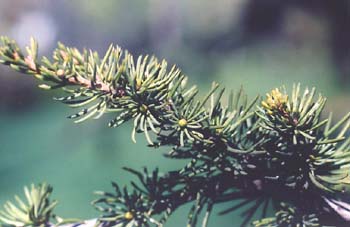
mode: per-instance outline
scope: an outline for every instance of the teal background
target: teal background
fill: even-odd
[[[243,86],[251,98],[258,94],[263,95],[271,89],[283,85],[290,88],[293,83],[301,82],[304,87],[316,86],[319,92],[328,97],[326,112],[333,111],[337,120],[350,110],[350,88],[348,68],[350,57],[340,60],[334,57],[332,42],[333,29],[329,19],[319,12],[303,5],[286,6],[283,16],[279,20],[280,27],[277,31],[262,33],[253,33],[245,39],[245,26],[242,22],[248,7],[253,1],[236,0],[218,1],[164,1],[156,0],[142,1],[132,0],[114,1],[110,0],[102,1],[64,0],[56,1],[34,0],[1,0],[0,5],[0,33],[15,38],[24,46],[31,35],[38,38],[42,55],[50,55],[58,40],[79,48],[87,47],[98,50],[102,55],[110,43],[115,43],[131,51],[135,55],[149,53],[176,63],[189,78],[189,84],[198,84],[202,95],[210,88],[212,81],[217,81],[227,88],[236,90]],[[47,182],[54,186],[53,198],[60,201],[56,214],[64,217],[91,218],[99,215],[89,203],[96,197],[91,193],[95,190],[111,190],[110,181],[126,184],[134,177],[120,169],[124,166],[140,169],[144,166],[152,168],[159,167],[163,172],[182,167],[186,162],[165,159],[162,155],[166,150],[146,148],[143,136],[139,134],[137,145],[130,140],[131,127],[128,123],[117,129],[109,129],[106,124],[115,115],[107,114],[99,120],[91,120],[77,125],[65,117],[77,111],[51,99],[61,93],[43,91],[36,88],[37,82],[28,76],[13,72],[5,67],[0,67],[0,182],[0,203],[13,199],[13,194],[22,194],[23,186],[32,183]],[[239,226],[240,214],[229,214],[225,216],[218,216],[214,213],[209,226]],[[171,217],[166,227],[185,226],[187,212],[191,207],[185,206]],[[215,211],[220,211],[231,204],[218,206]],[[348,47],[344,44],[345,56],[349,56]],[[261,20],[269,16],[263,14],[255,20]],[[230,47],[225,46],[226,42],[234,42]],[[267,9],[272,5],[261,5]]]

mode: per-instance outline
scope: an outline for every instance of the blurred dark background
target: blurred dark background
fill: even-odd
[[[293,83],[301,82],[304,87],[317,87],[318,91],[329,98],[326,111],[333,111],[336,119],[350,111],[350,0],[326,0],[291,1],[269,0],[223,0],[219,1],[205,0],[196,1],[176,0],[106,0],[102,1],[70,0],[51,1],[39,0],[0,0],[0,34],[9,36],[17,40],[21,46],[25,46],[32,35],[39,40],[41,55],[50,55],[58,41],[80,48],[91,48],[103,53],[110,43],[117,44],[135,54],[153,54],[179,66],[193,84],[198,84],[203,94],[214,80],[228,88],[237,89],[243,86],[251,98],[257,94],[264,94],[272,88],[284,85],[291,87]],[[162,150],[147,149],[141,135],[136,145],[129,140],[131,130],[128,124],[117,130],[107,128],[107,123],[113,116],[107,115],[100,120],[77,125],[63,118],[75,111],[50,99],[58,92],[45,92],[37,89],[36,82],[28,76],[16,73],[5,67],[0,67],[0,179],[2,183],[0,190],[0,203],[13,198],[13,193],[21,193],[23,185],[33,182],[47,181],[55,187],[54,195],[60,202],[57,213],[65,217],[90,218],[97,214],[88,203],[94,198],[92,191],[99,189],[110,190],[110,180],[126,183],[132,178],[120,169],[123,165],[139,169],[143,166],[158,167],[163,171],[172,170],[182,164],[162,158]],[[167,226],[184,226],[186,213],[190,207],[185,207],[174,214]],[[214,217],[211,222],[223,226],[231,226],[239,220],[238,216]]]

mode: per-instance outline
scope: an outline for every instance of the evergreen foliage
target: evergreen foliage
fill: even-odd
[[[290,95],[285,88],[274,89],[264,98],[256,97],[250,102],[242,89],[237,92],[229,92],[227,100],[223,100],[225,89],[214,83],[211,90],[201,99],[197,98],[198,88],[186,86],[187,78],[174,66],[169,68],[165,60],[159,61],[156,57],[141,56],[136,59],[128,52],[111,45],[104,56],[100,58],[97,52],[89,50],[80,51],[60,44],[53,54],[53,60],[38,57],[38,45],[33,38],[24,53],[15,42],[3,36],[0,49],[0,61],[15,70],[33,76],[43,83],[38,86],[43,89],[63,89],[68,95],[54,99],[80,110],[68,117],[78,123],[92,118],[97,119],[108,112],[114,117],[109,123],[109,127],[116,127],[127,121],[132,121],[131,140],[136,141],[136,134],[143,134],[151,147],[168,147],[170,151],[166,154],[167,158],[188,160],[188,164],[181,169],[162,174],[157,171],[124,169],[139,178],[139,182],[131,182],[128,189],[113,182],[113,192],[97,192],[99,198],[92,202],[101,213],[94,225],[123,227],[140,226],[162,226],[176,209],[187,203],[193,204],[188,215],[187,227],[207,226],[214,205],[221,203],[233,204],[230,208],[220,211],[220,216],[243,208],[244,223],[233,223],[232,226],[279,227],[349,226],[350,206],[346,201],[350,199],[350,139],[348,135],[350,126],[350,112],[338,122],[332,124],[332,115],[325,119],[321,112],[327,100],[312,89],[302,89],[299,84],[294,86]],[[43,185],[26,191],[28,205],[18,200],[19,208],[8,202],[0,216],[1,222],[13,226],[36,226],[61,225],[65,222],[60,217],[55,225],[51,219],[57,217],[51,212],[56,202],[50,203],[48,197],[53,188]],[[275,216],[267,217],[268,209],[275,210]],[[261,216],[261,220],[252,221],[257,214]]]

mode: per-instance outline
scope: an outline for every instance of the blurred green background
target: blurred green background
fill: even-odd
[[[283,85],[290,87],[293,83],[301,82],[303,86],[317,87],[318,91],[329,98],[326,111],[333,111],[337,119],[350,110],[350,6],[347,0],[330,1],[326,0],[295,1],[225,0],[216,1],[208,0],[106,0],[102,1],[70,0],[51,1],[45,0],[0,0],[0,34],[9,36],[17,40],[24,47],[32,35],[39,40],[41,55],[50,55],[58,41],[81,49],[85,47],[97,50],[102,54],[110,43],[117,44],[135,54],[153,54],[179,66],[188,77],[191,84],[198,84],[203,94],[214,80],[231,89],[238,89],[243,86],[251,98],[258,94],[263,95],[272,88]],[[159,167],[163,172],[183,166],[183,162],[168,160],[162,157],[163,150],[154,150],[146,147],[141,135],[136,145],[130,141],[130,125],[125,125],[118,129],[109,129],[106,122],[114,116],[108,114],[100,120],[76,125],[64,117],[75,111],[51,99],[60,93],[42,91],[36,88],[36,82],[30,77],[16,73],[5,67],[0,67],[0,182],[0,204],[11,198],[17,193],[21,194],[23,185],[45,181],[55,186],[53,197],[61,201],[56,213],[64,217],[92,218],[98,214],[89,202],[94,198],[92,191],[101,189],[110,190],[110,180],[126,184],[132,177],[120,168],[126,166],[139,169],[145,165],[152,168]],[[184,226],[188,206],[174,213],[166,227]],[[221,217],[214,217],[210,222],[220,226],[235,226],[240,217],[231,214]]]

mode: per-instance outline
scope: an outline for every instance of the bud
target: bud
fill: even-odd
[[[125,213],[124,216],[125,219],[129,220],[133,219],[133,214],[129,211]]]
[[[63,69],[58,69],[60,70],[57,70],[56,74],[59,76],[63,76],[65,72],[64,71]]]
[[[182,127],[182,128],[187,126],[187,120],[183,118],[179,120],[178,123],[179,126]]]
[[[288,95],[281,93],[277,87],[276,89],[274,89],[269,93],[266,94],[267,97],[265,101],[262,101],[262,106],[266,109],[269,114],[272,114],[273,111],[278,110],[284,109],[284,108],[288,101]]]
[[[144,104],[142,104],[139,109],[142,113],[146,113],[148,109],[148,107]]]
[[[25,58],[25,62],[30,69],[34,71],[36,71],[37,67],[36,69],[36,65],[34,61],[34,60],[31,55],[29,55]]]

